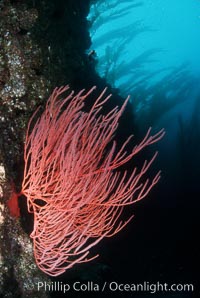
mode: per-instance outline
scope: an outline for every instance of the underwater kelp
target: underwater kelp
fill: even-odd
[[[96,54],[96,59],[95,63],[97,72],[103,78],[113,87],[117,88],[121,95],[132,94],[133,108],[136,123],[145,128],[159,121],[163,115],[174,109],[181,103],[194,95],[193,90],[198,91],[199,79],[199,44],[198,39],[199,29],[199,16],[200,6],[198,1],[177,0],[175,5],[173,1],[164,2],[160,0],[142,2],[132,1],[132,8],[129,1],[116,1],[112,0],[107,6],[107,1],[96,1],[95,7],[96,11],[101,11],[100,17],[105,19],[100,26],[94,22],[90,29],[92,44],[91,48],[95,50]],[[94,8],[92,5],[89,15],[89,20],[93,18],[95,14]],[[181,14],[175,13],[181,9]]]

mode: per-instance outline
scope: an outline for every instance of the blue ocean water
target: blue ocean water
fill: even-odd
[[[162,171],[160,181],[149,194],[150,199],[144,200],[144,205],[138,208],[134,223],[129,230],[124,230],[122,234],[129,238],[129,242],[118,245],[114,242],[113,246],[119,248],[116,253],[117,260],[116,267],[123,275],[123,281],[131,280],[163,280],[174,283],[193,281],[196,285],[195,292],[199,285],[199,279],[195,277],[195,265],[199,259],[199,247],[195,240],[199,230],[200,194],[199,182],[200,176],[200,33],[200,0],[95,0],[87,17],[91,24],[90,31],[92,43],[90,50],[96,51],[96,58],[91,59],[96,67],[96,71],[125,98],[131,94],[131,104],[127,108],[132,110],[126,121],[122,120],[119,126],[124,126],[124,132],[130,126],[136,138],[143,138],[148,127],[152,125],[154,132],[164,127],[166,134],[161,141],[149,147],[141,153],[143,159],[153,155],[154,150],[158,150],[159,154],[148,174],[151,180],[152,173],[158,169]],[[193,293],[182,292],[173,294],[183,297],[192,297]],[[143,297],[142,293],[134,293],[135,297]],[[132,117],[134,125],[130,124]],[[137,156],[134,162],[139,160]],[[156,297],[162,294],[156,293]],[[172,295],[166,293],[167,297]]]
[[[105,78],[114,87],[119,88],[119,93],[125,97],[130,93],[133,109],[138,123],[145,128],[150,125],[158,126],[163,125],[174,134],[178,129],[178,119],[188,124],[193,116],[194,109],[200,109],[197,102],[200,97],[200,40],[199,36],[200,32],[200,0],[148,0],[142,1],[138,0],[126,1],[113,0],[101,1],[101,0],[92,5],[88,19],[91,23],[90,32],[92,43],[91,49],[95,50],[96,54],[96,69],[100,76]]]

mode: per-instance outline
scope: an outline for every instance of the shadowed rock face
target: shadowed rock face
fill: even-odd
[[[55,1],[1,1],[0,22],[0,103],[0,131],[1,135],[0,150],[0,160],[6,160],[6,165],[12,172],[12,177],[18,175],[22,163],[22,147],[24,131],[29,117],[38,105],[42,104],[49,93],[57,84],[61,85],[67,82],[73,83],[77,73],[84,69],[85,65],[84,61],[87,57],[84,54],[85,49],[89,46],[89,38],[87,34],[87,23],[85,19],[88,9],[89,2],[85,1],[84,5],[76,1]]]
[[[34,265],[32,245],[27,234],[23,231],[22,226],[28,226],[23,222],[27,215],[22,212],[20,220],[11,216],[6,203],[12,195],[12,188],[13,182],[18,192],[21,183],[23,168],[23,146],[26,127],[28,119],[37,106],[45,102],[47,95],[57,82],[73,82],[76,72],[84,68],[85,50],[89,43],[89,38],[87,34],[87,23],[85,19],[90,1],[67,1],[17,1],[1,0],[0,5],[0,172],[0,235],[1,239],[0,252],[0,295],[7,297],[26,297],[30,295],[34,297],[48,297],[47,293],[37,292],[36,285],[37,280],[49,281]],[[23,198],[20,198],[21,209],[24,210]],[[29,226],[31,221],[29,217]]]

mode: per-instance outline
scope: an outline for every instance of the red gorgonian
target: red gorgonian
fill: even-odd
[[[156,152],[150,161],[145,161],[140,171],[135,167],[129,176],[126,171],[122,173],[117,169],[145,147],[154,143],[161,139],[164,133],[163,129],[151,137],[149,129],[143,140],[135,146],[129,155],[126,151],[126,146],[130,140],[131,136],[125,141],[120,150],[116,153],[116,142],[112,140],[118,125],[118,121],[126,105],[128,98],[119,110],[117,106],[105,115],[101,115],[100,111],[104,103],[109,99],[111,95],[103,99],[106,88],[95,101],[89,112],[83,112],[84,102],[96,87],[91,88],[85,95],[82,89],[77,95],[72,91],[63,101],[58,97],[70,88],[68,86],[55,89],[47,102],[45,110],[35,123],[36,111],[30,120],[26,137],[24,154],[25,164],[24,177],[21,192],[27,197],[28,211],[34,213],[34,228],[31,234],[33,240],[36,263],[42,271],[52,276],[56,276],[78,263],[87,262],[98,256],[89,256],[90,249],[104,238],[112,236],[120,231],[133,217],[124,222],[119,219],[124,207],[144,198],[158,181],[160,177],[160,172],[150,182],[147,178],[143,183],[140,178],[145,174],[156,157]]]

